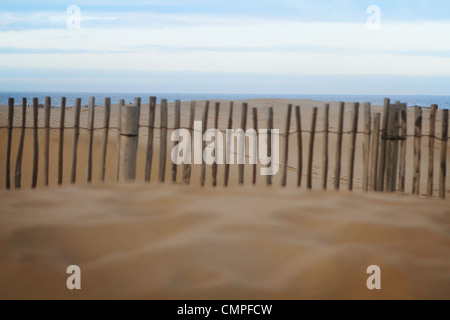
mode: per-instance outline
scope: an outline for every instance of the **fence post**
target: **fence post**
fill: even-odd
[[[289,135],[291,118],[292,108],[292,104],[288,104],[288,110],[286,119],[285,136],[284,160],[283,167],[283,173],[281,185],[283,187],[285,187],[287,183],[287,168],[288,164],[289,146]]]
[[[372,131],[371,154],[371,162],[370,185],[370,191],[376,191],[377,182],[378,160],[379,141],[380,137],[380,126],[381,114],[376,112],[374,120]]]
[[[63,181],[63,165],[64,143],[64,138],[65,122],[66,102],[66,98],[62,96],[61,101],[60,121],[59,140],[59,146],[58,167],[58,185],[62,185]]]
[[[415,128],[414,149],[413,182],[412,190],[412,194],[416,194],[416,195],[420,194],[420,174],[421,152],[421,147],[422,125],[422,107],[415,107],[414,113],[415,115]]]
[[[386,98],[384,100],[383,115],[382,122],[380,147],[379,152],[378,169],[377,186],[376,191],[383,191],[384,187],[386,163],[386,155],[387,131],[389,115],[390,99]]]
[[[258,143],[258,121],[257,112],[257,108],[254,107],[252,110],[253,112],[253,126],[256,133],[256,143]],[[256,184],[257,168],[257,164],[254,164],[253,167],[253,178],[252,180],[254,186]]]
[[[161,110],[161,124],[160,147],[160,152],[159,175],[159,182],[164,183],[165,181],[166,162],[167,156],[167,141],[168,119],[168,110],[167,99],[162,99],[160,104]]]
[[[328,171],[328,167],[329,155],[328,151],[329,139],[329,110],[330,106],[329,104],[325,104],[324,115],[324,122],[323,135],[324,133],[323,142],[323,154],[322,165],[323,169],[322,176],[322,186],[323,190],[327,190]]]
[[[343,132],[344,116],[344,109],[345,105],[344,102],[340,102],[339,109],[338,129],[337,132],[336,154],[335,176],[334,187],[335,185],[335,190],[339,190],[340,188],[341,167],[342,149]]]
[[[191,101],[190,107],[190,111],[189,128],[190,136],[193,137],[194,126],[196,107],[196,101]],[[184,170],[183,175],[183,179],[184,183],[188,185],[190,184],[191,172],[191,164],[185,162],[183,170]],[[191,147],[185,157],[185,160],[189,161],[189,163],[192,158],[192,146]]]
[[[230,160],[229,156],[233,156],[235,155],[231,155],[229,151],[231,147],[231,139],[225,139],[227,140],[226,153],[225,173],[225,175],[224,185],[228,187],[229,180]],[[234,104],[232,100],[230,103],[229,115],[228,120],[227,130],[231,130],[233,125],[233,114]]]
[[[439,195],[442,199],[446,197],[446,187],[447,165],[446,163],[447,159],[447,154],[448,134],[448,130],[449,110],[445,108],[442,113],[443,114],[442,121],[441,149],[440,170],[440,180]]]
[[[151,98],[150,96],[149,109],[149,124],[148,133],[147,148],[146,159],[145,180],[150,182],[151,178],[151,171],[153,159],[153,151],[154,131],[154,127],[156,108],[156,97],[152,96]]]
[[[350,191],[353,190],[354,165],[355,158],[356,142],[358,123],[359,107],[359,103],[354,103],[353,106],[353,119],[351,135],[350,155],[349,160],[350,158],[349,165],[349,176],[348,181],[349,183],[348,188]]]
[[[428,171],[427,192],[427,196],[430,197],[433,195],[433,189],[434,185],[433,181],[434,171],[434,153],[435,139],[435,135],[436,115],[438,107],[437,105],[433,104],[432,106],[431,104],[430,114],[430,118],[429,141],[429,148],[428,167]]]
[[[363,154],[363,177],[362,181],[363,185],[362,189],[365,191],[369,191],[369,180],[370,154],[371,122],[371,103],[364,103],[364,131]]]
[[[11,188],[11,182],[10,178],[11,174],[10,170],[11,164],[11,159],[12,137],[13,131],[14,109],[14,100],[13,98],[9,98],[8,103],[8,134],[7,149],[6,170],[6,188],[9,189]]]
[[[274,124],[273,118],[274,114],[273,111],[273,107],[269,107],[268,110],[268,121],[267,146],[268,150],[267,151],[267,156],[271,158],[273,162],[272,149],[272,132]],[[272,185],[272,175],[268,173],[267,178],[267,185],[270,186]]]
[[[111,102],[111,98],[105,98],[105,109],[104,126],[104,130],[102,146],[101,159],[101,163],[100,180],[103,181],[105,180],[106,166],[106,161],[107,149],[109,133],[110,119]]]
[[[175,105],[175,114],[174,129],[175,131],[179,129],[180,128],[181,118],[181,102],[180,100],[176,100]],[[177,182],[177,166],[179,166],[175,163],[172,163],[172,182],[175,183]],[[178,154],[178,146],[179,142],[175,140],[174,145],[174,149],[176,154]],[[176,136],[177,140],[178,140],[179,136]]]
[[[75,107],[74,124],[73,129],[74,127],[74,137],[73,146],[72,163],[71,178],[71,182],[73,185],[76,181],[77,161],[78,146],[79,136],[80,121],[81,105],[81,99],[77,97]]]
[[[400,134],[401,138],[400,147],[399,173],[399,192],[405,192],[405,187],[406,165],[406,159],[407,137],[407,104],[401,104],[400,115]]]
[[[47,187],[49,184],[49,153],[50,128],[51,106],[51,98],[46,96],[45,101],[45,121],[44,125],[45,129],[44,152],[44,183]]]
[[[215,139],[215,160],[213,164],[212,165],[212,183],[215,188],[217,185],[217,167],[218,169],[217,163],[218,159],[217,155],[218,151],[217,150],[218,146],[217,139],[217,134],[216,132]],[[216,102],[215,105],[215,124],[214,128],[218,131],[219,123],[220,103],[221,102]]]
[[[245,101],[242,105],[242,111],[241,128],[244,132],[244,140],[242,145],[241,148],[243,148],[244,158],[245,160],[245,154],[246,150],[245,145],[245,134],[247,121],[248,105]],[[239,184],[242,185],[244,184],[244,172],[245,164],[239,164]]]
[[[39,107],[39,103],[38,98],[33,98],[33,153],[33,168],[32,179],[31,184],[32,188],[36,188],[37,184],[38,172],[39,152],[38,131],[38,121]]]
[[[121,130],[122,108],[123,108],[125,104],[125,100],[123,99],[122,98],[119,102],[119,119],[118,123],[117,140],[116,151],[117,149],[116,156],[116,180],[119,181],[120,165],[120,159],[121,139]]]
[[[92,180],[92,174],[93,152],[94,132],[95,110],[95,99],[94,97],[90,97],[89,105],[88,124],[88,133],[89,137],[88,144],[87,168],[87,179],[86,177],[87,182],[91,182]]]
[[[312,122],[310,136],[309,150],[308,161],[308,170],[307,183],[307,187],[308,189],[312,189],[312,182],[313,162],[314,142],[315,136],[317,117],[318,108],[316,107],[313,108]]]
[[[26,121],[26,117],[27,99],[23,97],[22,102],[22,124],[20,140],[18,152],[16,161],[15,176],[15,188],[20,190],[21,186],[22,163],[23,155],[24,141],[25,137]]]
[[[133,181],[136,177],[136,165],[137,151],[139,127],[139,109],[137,105],[127,105],[122,107],[121,130],[121,135],[120,164],[119,181],[123,182],[126,181]]]
[[[298,159],[297,186],[300,187],[301,185],[303,166],[303,149],[302,132],[301,119],[301,115],[300,106],[296,106],[296,117],[297,133],[298,153]]]
[[[202,156],[201,175],[201,184],[202,188],[205,184],[206,176],[206,164],[204,160],[203,153],[205,149],[206,145],[206,144],[203,138],[205,133],[207,129],[207,125],[209,112],[209,106],[210,102],[206,100],[203,114],[202,131]]]

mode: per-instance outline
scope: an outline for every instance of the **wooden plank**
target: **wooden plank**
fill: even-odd
[[[159,175],[159,182],[164,183],[165,181],[166,162],[167,156],[167,141],[168,119],[168,108],[167,99],[162,99],[160,104],[161,110],[161,129],[160,148],[160,152]]]
[[[417,106],[414,108],[415,124],[414,149],[414,154],[413,175],[413,179],[412,194],[416,194],[416,195],[420,194],[420,175],[421,153],[421,148],[422,126],[422,108]]]
[[[370,163],[370,154],[371,122],[371,103],[364,103],[364,131],[363,154],[363,177],[362,181],[363,185],[362,187],[363,191],[369,191]]]
[[[287,183],[287,170],[288,166],[289,148],[289,136],[291,119],[292,109],[292,104],[289,104],[288,107],[286,121],[285,132],[285,136],[284,153],[283,172],[281,184],[282,187],[285,187]]]
[[[386,156],[387,130],[389,115],[390,99],[386,98],[384,99],[383,114],[381,128],[381,136],[379,153],[378,168],[377,187],[377,191],[384,191],[384,181],[386,165]]]
[[[65,120],[66,106],[66,98],[62,96],[61,101],[60,121],[59,136],[59,145],[58,166],[58,185],[62,185],[63,181],[63,169],[64,141]]]
[[[140,112],[138,103],[133,105],[127,105],[122,108],[121,129],[121,134],[120,165],[119,181],[127,182],[135,180],[136,176],[137,149],[138,145],[139,123],[139,118]]]
[[[388,121],[385,138],[386,140],[386,144],[385,167],[384,185],[383,190],[386,191],[390,191],[390,185],[392,173],[392,169],[393,161],[392,157],[393,151],[393,140],[392,138],[394,134],[393,132],[394,128],[395,114],[395,105],[390,104],[388,114]]]
[[[202,136],[203,138],[207,129],[207,125],[209,112],[209,106],[210,102],[206,100],[203,114],[202,129]],[[202,157],[201,174],[201,184],[202,188],[205,184],[206,176],[206,164],[203,157],[203,153],[206,147],[206,145],[205,140],[204,142],[202,137]]]
[[[399,158],[400,128],[401,106],[401,102],[397,100],[396,105],[395,114],[394,127],[393,136],[394,134],[393,147],[393,167],[391,181],[391,188],[390,188],[392,192],[396,191],[397,187],[398,168]]]
[[[314,144],[316,128],[317,116],[318,109],[315,106],[313,109],[312,122],[310,134],[309,152],[308,159],[308,168],[307,183],[307,187],[308,189],[312,189],[312,182],[313,164],[313,160]]]
[[[273,162],[272,149],[272,131],[274,128],[274,123],[273,118],[274,114],[273,111],[273,107],[269,107],[268,110],[268,127],[267,146],[268,150],[267,152],[267,156],[271,158]],[[272,175],[270,174],[268,175],[267,176],[267,185],[271,186],[272,184]]]
[[[437,105],[433,104],[430,110],[430,118],[429,123],[430,121],[429,138],[429,147],[428,154],[429,152],[428,161],[428,171],[427,192],[427,196],[432,198],[433,194],[434,183],[433,179],[434,175],[434,154],[436,126],[436,115],[438,107]]]
[[[147,144],[146,162],[145,175],[145,181],[151,181],[151,173],[153,158],[154,131],[154,127],[156,110],[156,97],[152,96],[151,98],[150,96],[149,111],[148,137]]]
[[[174,130],[178,130],[180,128],[181,118],[181,102],[180,100],[176,100],[175,105],[175,113]],[[177,169],[178,165],[176,163],[172,163],[172,182],[175,183],[177,182]],[[175,149],[177,154],[178,152],[178,146],[179,142],[175,140],[174,145],[174,151]]]
[[[111,102],[111,98],[105,98],[105,113],[103,129],[102,149],[101,154],[101,160],[100,177],[100,181],[105,181],[106,167],[107,148],[108,144],[109,132],[110,120]]]
[[[399,170],[399,192],[405,192],[406,162],[407,140],[407,104],[401,104],[400,115],[400,135],[402,140],[400,141]]]
[[[39,102],[38,98],[34,98],[33,101],[33,168],[32,179],[31,184],[32,188],[36,188],[37,184],[38,173],[39,157],[39,152],[38,131],[38,124],[39,106]]]
[[[329,104],[325,104],[324,108],[323,139],[323,145],[322,174],[322,189],[325,190],[327,189],[328,175],[328,170],[329,154],[328,150],[329,142],[329,112],[330,106]]]
[[[88,183],[92,181],[92,176],[93,158],[93,154],[94,132],[95,110],[95,99],[94,97],[90,97],[89,107],[88,122],[88,145],[87,166],[87,171],[86,180]]]
[[[23,98],[22,101],[22,120],[21,133],[19,145],[18,152],[16,160],[15,173],[15,186],[16,190],[21,188],[22,168],[23,152],[25,136],[26,124],[27,99],[28,98]]]
[[[74,127],[74,136],[73,145],[72,160],[71,181],[72,185],[76,183],[77,161],[78,150],[79,134],[80,123],[81,103],[81,99],[77,97],[75,105],[74,124],[73,129]]]
[[[339,105],[339,111],[338,126],[337,133],[336,154],[335,175],[335,179],[334,184],[335,190],[339,190],[340,188],[341,167],[342,151],[343,132],[344,116],[344,110],[345,106],[344,102],[340,102]]]
[[[119,180],[120,166],[120,159],[121,139],[121,124],[122,114],[122,110],[125,104],[125,100],[123,99],[122,98],[119,102],[119,116],[117,136],[116,157],[116,178],[117,182]]]
[[[355,157],[356,145],[356,141],[358,125],[359,105],[359,103],[353,103],[353,117],[351,133],[350,150],[349,163],[349,167],[348,190],[353,190],[354,167]]]
[[[217,155],[217,150],[218,146],[217,141],[217,134],[215,137],[215,160],[213,164],[212,165],[212,184],[215,188],[217,185],[217,172],[218,168],[217,163],[218,160]],[[220,103],[220,102],[216,102],[215,105],[215,123],[214,128],[218,130],[219,124]]]
[[[45,186],[49,186],[49,164],[50,134],[50,128],[51,106],[51,98],[46,96],[45,101],[45,107],[44,105],[45,111],[44,126],[45,130],[44,147],[44,182]]]
[[[301,187],[302,178],[303,164],[303,147],[302,132],[301,117],[301,113],[300,106],[296,106],[296,116],[297,138],[298,149],[297,160],[298,160],[297,167],[298,167],[297,172],[297,187]]]
[[[253,126],[256,133],[256,141],[258,141],[258,115],[257,108],[254,107],[252,110],[253,114]],[[254,164],[253,167],[253,175],[252,184],[254,185],[256,184],[257,170],[257,164]]]
[[[371,154],[371,159],[370,182],[370,191],[376,191],[377,185],[376,180],[378,176],[377,172],[378,170],[378,156],[380,136],[380,128],[381,114],[376,112],[373,124],[372,132],[371,151],[370,156]]]
[[[248,103],[244,102],[242,105],[242,113],[241,124],[241,128],[244,132],[244,134],[246,130],[247,120],[248,107]],[[245,164],[239,164],[239,184],[242,185],[244,184],[244,172]],[[245,144],[245,137],[243,146],[244,150],[243,149],[244,154],[244,156],[246,151]],[[239,150],[238,153],[240,152]],[[244,158],[245,160],[245,155]]]
[[[388,155],[387,169],[386,182],[386,190],[390,192],[396,191],[397,179],[398,158],[399,132],[399,117],[401,105],[401,101],[397,101],[395,105],[391,105],[389,113],[390,113],[389,125],[388,132],[389,137],[388,144],[389,142]]]
[[[440,163],[439,196],[444,199],[446,198],[446,192],[447,192],[446,188],[447,166],[447,156],[448,134],[448,129],[449,111],[450,110],[446,109],[442,111],[442,118],[441,141],[441,152]]]
[[[224,185],[227,186],[228,186],[229,181],[230,161],[229,157],[232,156],[229,151],[230,151],[230,145],[231,141],[227,141],[227,145],[226,150],[227,157],[225,167],[225,174]],[[233,114],[234,104],[231,100],[230,105],[228,121],[227,130],[231,130],[233,125]]]
[[[183,170],[183,179],[184,183],[188,185],[190,184],[191,173],[192,167],[191,169],[192,150],[192,146],[190,150],[187,154],[186,154],[184,167]],[[194,129],[194,125],[196,110],[196,101],[191,101],[190,107],[190,111],[189,128],[190,136],[193,137]],[[191,145],[193,144],[192,142]],[[190,163],[185,163],[188,162]]]
[[[11,188],[11,157],[12,141],[13,131],[14,109],[14,99],[9,97],[8,102],[8,136],[7,143],[6,174],[6,188],[9,189]]]

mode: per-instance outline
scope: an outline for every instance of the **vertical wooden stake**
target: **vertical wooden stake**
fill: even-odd
[[[80,120],[81,106],[81,99],[77,97],[75,107],[74,124],[73,129],[74,127],[74,134],[73,147],[72,160],[71,181],[72,184],[75,184],[76,180],[77,162],[78,145],[79,137]]]
[[[397,100],[394,110],[395,114],[394,121],[394,125],[392,133],[392,175],[391,175],[389,191],[393,192],[396,191],[398,171],[399,141],[400,122],[401,102]]]
[[[49,186],[49,163],[50,133],[50,127],[51,105],[51,98],[46,96],[45,101],[45,121],[44,125],[45,131],[44,152],[44,182],[45,186]]]
[[[297,186],[300,187],[301,185],[302,178],[303,164],[303,149],[302,132],[301,119],[301,115],[300,106],[296,106],[296,116],[297,136],[298,152],[297,157],[298,161],[297,165],[298,167]]]
[[[387,131],[389,115],[390,99],[386,98],[385,97],[384,102],[383,113],[381,135],[380,147],[379,151],[378,172],[377,182],[377,186],[376,191],[384,191],[384,182],[386,163],[386,157]]]
[[[315,136],[317,118],[317,114],[318,110],[315,106],[313,110],[312,123],[310,137],[309,151],[308,162],[308,170],[307,183],[307,187],[308,189],[312,189],[312,183],[313,163],[314,142]]]
[[[11,167],[11,159],[12,137],[13,131],[14,109],[14,100],[13,98],[9,98],[8,103],[8,134],[7,149],[6,170],[6,188],[9,189],[11,188],[11,171],[10,173]]]
[[[16,160],[15,175],[15,188],[20,190],[21,186],[22,163],[23,155],[24,141],[25,137],[26,123],[27,99],[23,97],[22,102],[22,124],[20,140],[18,152]]]
[[[386,130],[386,146],[385,165],[384,190],[387,191],[391,191],[390,187],[391,183],[391,179],[393,172],[393,148],[394,138],[393,140],[394,132],[395,112],[396,106],[392,104],[389,106],[388,119],[388,124]]]
[[[339,109],[338,129],[337,132],[336,154],[335,176],[335,179],[334,184],[335,190],[339,190],[340,188],[341,167],[342,149],[343,132],[344,116],[344,109],[345,105],[344,102],[340,102]]]
[[[230,157],[235,155],[231,155],[230,150],[231,146],[230,145],[231,141],[227,141],[230,139],[227,139],[226,154],[225,174],[224,185],[228,187],[229,179],[230,161]],[[229,116],[228,121],[227,130],[231,130],[233,125],[233,109],[234,105],[232,101],[230,103]]]
[[[399,192],[405,192],[405,187],[406,165],[406,161],[407,139],[407,104],[401,104],[400,115],[400,134],[401,138],[400,147],[399,172]]]
[[[289,137],[290,127],[292,108],[292,104],[289,104],[288,107],[287,118],[286,116],[285,136],[284,160],[283,167],[283,173],[281,185],[283,187],[285,187],[287,183],[287,169],[288,165],[289,147]]]
[[[156,97],[152,96],[151,98],[150,96],[149,111],[149,120],[148,137],[147,144],[146,163],[145,176],[145,180],[149,182],[151,179],[151,173],[153,158],[153,154],[154,132],[154,128],[156,108]]]
[[[421,153],[421,147],[422,125],[422,107],[415,107],[414,111],[415,117],[415,127],[414,148],[414,152],[413,179],[412,194],[416,194],[416,195],[420,194],[420,175]]]
[[[32,188],[36,188],[37,184],[38,173],[39,153],[38,131],[38,121],[39,107],[39,103],[38,98],[34,98],[33,101],[33,168],[32,179],[31,184]]]
[[[353,120],[351,132],[351,143],[350,147],[349,166],[349,183],[348,188],[350,191],[353,190],[354,167],[355,158],[356,144],[357,131],[358,125],[359,103],[354,103],[353,106]]]
[[[433,181],[434,171],[434,155],[435,137],[436,129],[435,131],[436,123],[436,115],[438,107],[438,106],[434,104],[431,106],[430,113],[430,118],[429,141],[429,146],[428,169],[427,193],[428,198],[433,196],[433,189],[434,185]]]
[[[167,156],[167,141],[168,119],[168,108],[167,99],[162,99],[160,104],[161,108],[161,129],[160,148],[160,152],[159,175],[159,182],[164,183],[165,181],[166,162]]]
[[[185,158],[185,162],[183,170],[183,180],[185,184],[190,185],[191,171],[192,153],[192,146],[191,149],[187,152],[186,153]],[[191,101],[190,107],[190,111],[189,128],[190,136],[193,137],[196,108],[196,101]],[[193,145],[193,143],[190,144]],[[185,163],[188,162],[190,163]]]
[[[322,189],[325,190],[327,189],[328,172],[329,152],[328,154],[329,136],[329,112],[330,106],[329,104],[325,104],[324,112],[324,116],[323,133],[324,134],[323,141],[323,146],[322,173]]]
[[[245,134],[247,121],[248,105],[248,103],[244,102],[242,106],[242,115],[241,128],[244,132],[244,134]],[[244,172],[245,164],[239,164],[239,184],[242,185],[244,184]],[[242,147],[243,149],[244,157],[244,161],[245,159],[245,154],[246,150],[245,145],[245,136],[244,137],[244,142]],[[240,150],[239,149],[238,154],[242,151]]]
[[[212,183],[215,188],[217,185],[217,173],[218,149],[217,151],[218,145],[217,141],[218,137],[216,133],[215,138],[215,160],[213,164],[212,165]],[[216,101],[215,106],[215,124],[214,128],[218,130],[219,124],[219,123],[220,103]]]
[[[87,173],[86,180],[88,183],[92,181],[92,175],[93,153],[94,131],[95,109],[95,99],[94,97],[90,97],[89,107],[88,124],[88,136],[89,134],[88,142],[88,146],[87,167]]]
[[[376,191],[376,186],[377,186],[376,182],[378,175],[377,176],[378,166],[378,155],[380,135],[380,126],[381,114],[376,112],[374,120],[372,130],[371,153],[371,160],[370,183],[370,191]]]
[[[371,131],[370,133],[371,127],[371,103],[364,103],[364,131],[363,154],[363,191],[369,191],[369,182],[370,160],[370,145]]]
[[[62,185],[63,181],[63,165],[64,143],[64,138],[65,122],[66,102],[66,98],[62,96],[61,101],[60,121],[59,140],[59,146],[58,167],[58,185]]]
[[[176,100],[175,105],[175,118],[174,129],[175,131],[179,129],[180,128],[181,118],[181,102],[180,100]],[[172,182],[175,183],[177,182],[177,169],[178,165],[176,163],[172,163]],[[174,149],[176,154],[178,154],[178,141],[174,141]],[[179,138],[179,136],[176,137]]]
[[[136,164],[138,140],[139,128],[139,109],[138,105],[127,105],[122,108],[121,129],[121,141],[120,157],[121,155],[120,166],[119,181],[133,181],[136,177]]]
[[[274,126],[273,115],[274,115],[273,111],[273,107],[269,107],[268,110],[268,127],[267,144],[268,149],[267,156],[271,158],[273,162],[272,147],[272,131]],[[271,186],[272,184],[272,175],[270,174],[268,175],[267,176],[267,185]]]
[[[446,191],[447,193],[446,187],[447,165],[447,155],[448,133],[448,129],[449,111],[449,109],[442,110],[443,117],[442,118],[441,150],[440,165],[440,173],[439,194],[440,198],[446,198]]]
[[[101,181],[105,181],[106,165],[107,148],[108,142],[109,132],[110,120],[111,102],[111,98],[105,98],[105,109],[104,126],[104,130],[102,146],[101,158],[100,179]]]
[[[119,181],[120,165],[120,159],[121,139],[121,128],[122,110],[125,104],[125,100],[123,99],[122,98],[119,102],[119,116],[117,136],[117,143],[116,150],[117,148],[116,157],[116,180]]]
[[[252,110],[253,114],[253,126],[256,133],[256,141],[259,141],[258,140],[258,121],[257,112],[257,108],[254,107]],[[254,186],[256,184],[257,170],[257,164],[254,164],[253,167],[253,177],[252,182]],[[255,142],[257,143],[259,142]]]
[[[207,129],[208,116],[209,112],[209,106],[210,102],[206,100],[203,114],[202,131],[202,156],[201,175],[201,184],[202,188],[205,184],[206,176],[206,164],[203,156],[206,145],[205,141],[203,139],[205,133]]]

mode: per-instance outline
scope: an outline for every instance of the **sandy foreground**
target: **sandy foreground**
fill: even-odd
[[[106,184],[98,181],[102,131],[96,131],[94,151],[94,184],[85,184],[86,136],[84,130],[80,139],[78,181],[76,186],[69,185],[73,133],[68,129],[65,135],[64,165],[64,186],[56,187],[58,131],[52,129],[50,187],[42,187],[43,156],[41,151],[38,190],[30,190],[32,166],[32,130],[27,130],[23,164],[23,191],[0,191],[0,298],[117,299],[345,299],[450,299],[450,201],[396,194],[366,194],[360,191],[362,180],[362,134],[358,138],[355,172],[355,192],[332,192],[336,136],[330,135],[329,191],[320,192],[322,172],[322,135],[317,133],[314,155],[313,192],[306,191],[304,174],[301,189],[296,189],[297,167],[296,135],[290,136],[288,188],[279,188],[281,174],[275,175],[273,188],[264,187],[265,178],[258,177],[257,186],[250,186],[251,168],[246,166],[246,187],[237,186],[237,166],[231,166],[230,188],[222,188],[224,167],[219,165],[219,189],[211,188],[211,167],[207,168],[207,188],[199,187],[200,166],[193,166],[192,186],[150,183],[143,182],[147,128],[141,128],[137,182],[132,184],[115,184],[116,132],[111,131],[108,149]],[[323,102],[261,99],[249,101],[250,108],[258,107],[260,111],[259,128],[267,128],[267,105],[275,107],[275,126],[283,132],[287,104],[302,105],[302,129],[309,129],[312,107],[319,106],[318,131],[322,128]],[[69,291],[66,287],[66,267],[77,264],[82,269],[82,291]],[[382,290],[368,291],[366,268],[377,264],[381,269]],[[427,150],[428,139],[423,138],[421,193],[426,191]],[[343,148],[342,190],[346,190],[346,180],[349,136],[345,136]],[[0,129],[0,167],[5,168],[6,130]],[[158,175],[159,134],[157,131],[152,179]],[[229,102],[221,101],[221,128],[226,128]],[[330,113],[330,130],[336,130],[337,104],[332,102]],[[438,154],[441,143],[435,142],[435,195],[438,189]],[[13,169],[21,130],[14,130],[13,145]],[[187,125],[189,103],[182,103],[182,127]],[[235,102],[235,129],[240,125],[241,102]],[[309,134],[303,134],[305,174]],[[97,107],[96,126],[102,127],[103,107]],[[52,111],[52,126],[57,127],[59,122],[59,109]],[[142,125],[148,122],[148,106],[142,106]],[[0,124],[6,125],[6,107],[0,107]],[[350,128],[350,107],[346,105],[345,130]],[[407,166],[407,191],[411,188],[412,168]],[[113,106],[111,127],[117,126],[117,108]],[[66,126],[73,126],[73,112],[68,108]],[[428,133],[428,110],[424,110],[424,134]],[[412,133],[412,110],[408,110],[408,132]],[[17,127],[22,122],[18,106],[14,123]],[[203,102],[197,104],[197,120],[201,119]],[[173,104],[170,104],[169,121],[173,124]],[[27,114],[27,125],[31,126],[31,107]],[[212,103],[209,121],[213,124],[214,108]],[[408,157],[412,157],[412,144],[408,141]],[[87,112],[83,109],[82,124],[86,124]],[[0,184],[3,189],[5,177],[2,169]],[[166,177],[170,180],[170,166],[166,166]],[[440,132],[440,116],[438,112],[437,131]],[[40,110],[40,126],[43,121],[43,110]],[[293,117],[290,131],[296,130]],[[375,112],[381,112],[381,107],[374,107]],[[360,131],[363,123],[360,115]]]

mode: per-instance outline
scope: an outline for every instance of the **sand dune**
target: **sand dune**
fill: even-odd
[[[73,132],[67,130],[65,139],[63,187],[57,187],[58,130],[51,130],[50,188],[43,187],[43,153],[40,157],[38,190],[30,190],[32,166],[32,130],[27,130],[23,164],[23,190],[0,190],[0,298],[117,299],[342,299],[450,299],[450,293],[450,201],[395,194],[366,194],[360,191],[362,180],[362,136],[358,137],[356,159],[354,192],[306,192],[304,179],[301,189],[296,188],[297,160],[295,135],[290,140],[288,183],[286,190],[279,187],[281,174],[274,177],[274,187],[264,187],[265,177],[258,176],[257,186],[249,186],[251,167],[245,166],[245,187],[237,186],[238,166],[231,166],[230,188],[211,188],[211,167],[207,168],[207,188],[199,188],[200,168],[194,165],[191,186],[148,184],[143,182],[147,128],[140,130],[137,182],[132,184],[116,184],[116,131],[111,131],[108,149],[106,183],[99,183],[101,130],[95,132],[94,184],[86,184],[86,134],[82,131],[78,161],[77,186],[69,186]],[[284,132],[286,104],[302,105],[303,129],[309,130],[312,107],[319,106],[318,130],[322,130],[323,102],[261,99],[248,101],[250,108],[259,107],[259,128],[267,128],[267,106],[275,106],[275,127]],[[313,189],[320,190],[322,171],[322,134],[317,134],[314,154]],[[82,291],[69,291],[66,287],[66,267],[77,264],[82,269]],[[382,290],[368,291],[366,268],[371,265],[379,265],[382,273]],[[343,147],[342,189],[346,190],[349,140],[346,135]],[[329,190],[333,182],[335,136],[330,134]],[[6,130],[0,129],[0,167],[5,168]],[[154,180],[158,173],[159,132],[157,132],[152,176]],[[221,128],[226,128],[229,101],[221,101]],[[330,113],[330,130],[336,130],[337,104],[332,102]],[[235,102],[234,128],[239,128],[242,102]],[[427,162],[422,160],[421,193],[425,194]],[[13,137],[13,173],[20,132],[17,128]],[[189,103],[182,103],[182,126],[187,126]],[[96,127],[102,127],[103,106],[96,109]],[[52,126],[58,127],[59,109],[52,109]],[[6,108],[0,107],[0,127],[6,124]],[[148,123],[148,106],[142,106],[142,124]],[[407,166],[407,190],[411,188],[412,166]],[[111,127],[117,126],[117,106],[113,106]],[[305,132],[303,142],[305,160],[310,135]],[[346,105],[345,131],[350,127],[349,105]],[[428,110],[424,110],[424,135],[428,132]],[[68,108],[66,126],[73,125],[72,110]],[[408,131],[413,133],[412,110],[409,110]],[[224,166],[219,166],[219,185],[223,184]],[[201,119],[203,103],[197,103],[197,120]],[[427,159],[427,141],[424,137],[422,159]],[[21,118],[17,107],[14,125],[20,125]],[[169,122],[173,123],[173,105],[169,105]],[[438,176],[438,156],[435,156],[435,182]],[[4,187],[6,177],[1,170],[0,185]],[[408,157],[412,157],[412,142],[408,141]],[[86,123],[88,113],[84,109],[81,123]],[[27,110],[27,124],[31,125],[31,110]],[[170,166],[166,167],[166,177],[170,178]],[[214,117],[213,111],[208,119],[212,125]],[[303,180],[307,170],[304,159]],[[40,110],[40,126],[43,118],[43,110]],[[382,108],[375,106],[373,111],[380,112]],[[295,119],[290,129],[295,131]],[[435,183],[435,195],[439,186]]]

